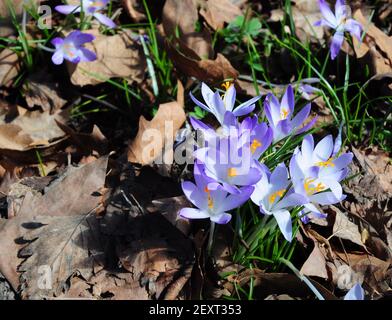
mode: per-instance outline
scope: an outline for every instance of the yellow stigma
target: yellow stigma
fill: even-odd
[[[275,192],[269,196],[269,202],[270,204],[274,203],[277,197],[281,198],[285,192],[286,190],[287,189],[283,189],[279,190]]]
[[[207,194],[208,207],[211,209],[213,208],[213,201],[210,194],[210,191],[207,186],[206,186],[204,190]]]
[[[284,108],[281,112],[281,118],[282,120],[286,119],[289,113],[289,110],[285,109]]]
[[[234,177],[238,175],[237,172],[236,168],[229,168],[227,173],[228,177]]]
[[[333,167],[336,165],[332,162],[333,160],[334,159],[330,158],[326,161],[323,161],[316,163],[317,166],[322,167]]]
[[[254,154],[256,152],[257,148],[261,147],[262,145],[262,144],[259,140],[255,139],[254,139],[251,144],[250,147],[252,154]]]
[[[315,187],[311,184],[317,179],[314,179],[306,178],[304,182],[304,187],[307,194],[308,195],[312,195],[318,192],[320,192],[326,189],[325,185],[322,183],[317,183],[317,185]]]
[[[221,86],[227,91],[230,87],[232,84],[233,83],[229,81],[225,81]]]

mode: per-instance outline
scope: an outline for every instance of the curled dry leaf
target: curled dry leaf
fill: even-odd
[[[392,71],[392,38],[386,34],[367,19],[363,14],[361,10],[356,10],[353,17],[363,25],[366,32],[364,39],[360,44],[358,40],[353,37],[353,42],[355,51],[358,58],[361,58],[369,54],[373,74],[382,74],[387,73]]]
[[[201,81],[214,84],[220,83],[226,79],[236,79],[239,74],[238,72],[222,54],[218,53],[216,58],[213,60],[209,59],[203,60],[198,57],[194,51],[179,44],[180,51],[174,46],[169,43],[167,45],[169,54],[170,54],[177,69],[187,76],[196,78]]]
[[[7,87],[11,85],[13,80],[18,74],[20,66],[20,63],[18,55],[13,51],[7,48],[4,48],[0,53],[0,87],[4,86]],[[1,26],[0,29],[1,31]]]
[[[4,150],[9,150],[24,151],[29,150],[38,146],[49,146],[58,142],[60,138],[63,138],[65,134],[56,124],[56,120],[63,122],[68,121],[68,111],[59,111],[54,114],[50,114],[49,110],[44,112],[36,111],[27,111],[21,108],[17,108],[18,115],[11,121],[8,120],[8,115],[4,113],[0,116],[0,153]]]
[[[230,0],[208,0],[205,4],[204,8],[200,10],[200,13],[211,27],[215,30],[223,29],[225,23],[229,23],[233,21],[236,17],[242,15],[241,9]]]
[[[132,19],[136,22],[140,22],[146,19],[146,16],[142,7],[142,5],[141,1],[135,0],[122,0],[123,5],[126,11]]]
[[[3,226],[0,224],[0,236],[2,240],[2,244],[0,247],[0,271],[12,285],[15,291],[19,285],[19,277],[17,270],[20,260],[17,255],[21,245],[14,241],[21,237],[26,231],[25,227],[32,220],[34,216],[72,216],[89,213],[100,205],[101,198],[95,195],[98,190],[103,187],[106,176],[106,170],[108,159],[107,157],[103,157],[94,162],[78,168],[70,167],[60,176],[44,189],[44,194],[41,193],[42,186],[37,187],[37,183],[27,185],[28,188],[19,188],[18,196],[9,198],[9,205],[15,209],[16,216],[3,222]],[[23,183],[26,187],[27,182],[23,180]],[[46,182],[48,178],[43,178]]]
[[[210,58],[213,54],[211,42],[212,42],[210,34],[205,28],[200,32],[196,32],[196,26],[198,19],[197,0],[167,0],[164,6],[162,16],[162,23],[165,34],[168,38],[177,38],[177,33],[179,36],[178,41],[182,43],[182,45],[192,50],[201,58]]]
[[[146,68],[146,60],[141,47],[132,37],[131,31],[124,31],[112,36],[101,35],[97,30],[88,30],[84,33],[91,33],[97,38],[91,43],[86,44],[86,48],[95,52],[97,56],[97,60],[92,62],[83,62],[75,65],[67,61],[68,71],[71,77],[71,82],[75,85],[83,86],[88,85],[95,85],[107,81],[108,79],[117,77],[126,79],[130,82],[135,82],[139,83],[143,81]]]
[[[156,114],[151,121],[146,120],[143,116],[140,117],[139,124],[139,130],[137,136],[130,142],[128,149],[128,161],[144,165],[148,165],[154,162],[168,164],[172,164],[173,160],[173,143],[177,132],[181,127],[185,121],[186,117],[183,107],[183,89],[179,89],[178,92],[177,101],[170,102],[160,105]],[[179,88],[182,88],[182,86],[179,81]]]
[[[331,205],[329,208],[333,212],[335,220],[333,226],[333,235],[339,238],[343,239],[348,240],[358,245],[366,250],[366,247],[362,241],[361,234],[357,225],[351,221],[347,213],[346,214],[341,211],[335,206]]]
[[[23,88],[27,105],[31,108],[35,106],[39,106],[45,111],[49,111],[52,113],[62,108],[67,102],[67,101],[60,96],[59,88],[59,84],[53,81],[52,77],[48,75],[47,71],[43,71],[35,74],[30,77],[26,82]]]

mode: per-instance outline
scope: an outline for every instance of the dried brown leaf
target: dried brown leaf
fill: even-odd
[[[192,50],[201,58],[210,58],[213,54],[211,43],[212,42],[211,37],[208,31],[204,29],[202,32],[196,32],[195,28],[198,20],[197,0],[167,0],[164,6],[162,16],[162,23],[165,34],[169,38],[177,38],[175,35],[179,34],[179,41],[185,46]]]
[[[142,7],[141,1],[135,0],[122,0],[122,2],[126,10],[126,11],[132,19],[136,22],[140,22],[146,19],[146,16]]]
[[[71,63],[67,63],[67,67],[71,78],[71,82],[75,85],[83,86],[88,85],[95,85],[107,81],[108,79],[117,77],[126,79],[130,82],[135,82],[140,83],[144,78],[146,67],[146,59],[142,52],[141,46],[132,38],[130,31],[124,31],[112,36],[101,35],[97,30],[88,30],[84,33],[91,33],[97,38],[91,43],[86,44],[86,48],[94,51],[97,55],[97,60],[92,62],[83,62],[76,65]]]
[[[26,83],[23,88],[27,105],[31,108],[35,106],[39,106],[45,111],[49,111],[52,113],[62,108],[67,102],[67,101],[60,96],[59,88],[59,84],[54,82],[48,74],[47,72],[40,72],[33,75],[26,81]]]
[[[229,23],[233,21],[236,17],[242,15],[242,12],[239,7],[229,0],[207,0],[205,7],[200,12],[200,13],[211,27],[215,30],[223,29],[225,23]]]
[[[159,106],[158,111],[153,119],[149,121],[142,116],[139,121],[139,130],[137,135],[130,144],[128,150],[128,161],[145,165],[151,164],[155,161],[162,161],[159,163],[171,164],[173,161],[173,143],[177,130],[180,129],[185,121],[186,116],[182,105],[180,104],[183,99],[180,94],[176,101],[166,103]]]
[[[7,279],[16,291],[19,284],[19,276],[17,272],[17,267],[20,261],[17,255],[21,245],[14,241],[21,237],[25,232],[23,225],[30,222],[34,216],[73,216],[81,214],[86,214],[100,205],[100,198],[93,194],[103,187],[106,175],[107,157],[103,157],[94,162],[79,168],[69,167],[65,174],[59,177],[51,184],[46,188],[43,195],[37,191],[37,187],[25,188],[15,197],[10,198],[9,206],[13,206],[13,202],[22,198],[22,204],[17,206],[16,216],[3,222],[3,226],[0,230],[0,235],[2,242],[0,249],[0,271]]]
[[[187,76],[196,78],[201,81],[213,84],[218,84],[227,79],[236,79],[239,74],[238,72],[222,54],[218,53],[216,59],[212,60],[200,60],[194,52],[188,48],[182,47],[180,46],[182,51],[177,50],[172,44],[168,44],[168,50],[177,69]]]
[[[59,111],[54,114],[50,114],[49,111],[42,112],[38,111],[26,111],[22,109],[19,109],[19,115],[11,121],[8,120],[8,115],[4,113],[0,118],[0,150],[8,150],[25,151],[40,146],[48,146],[57,142],[60,138],[64,137],[64,132],[57,126],[56,121],[66,122],[68,118],[68,111]]]
[[[4,48],[0,53],[0,87],[3,86],[7,87],[11,85],[12,84],[12,80],[17,76],[20,68],[20,63],[18,55],[13,51],[7,48]],[[1,26],[0,29],[1,31]]]

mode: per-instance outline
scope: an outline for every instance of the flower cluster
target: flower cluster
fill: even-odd
[[[79,30],[75,30],[67,35],[65,38],[55,38],[50,42],[56,47],[52,58],[52,62],[57,65],[63,64],[64,59],[76,64],[80,62],[90,62],[97,59],[95,53],[89,50],[84,47],[85,44],[93,41],[95,37],[87,33],[83,33]],[[56,11],[63,14],[83,13],[87,17],[93,17],[99,21],[102,24],[110,28],[115,28],[116,24],[111,19],[100,12],[106,8],[110,0],[81,0],[79,5],[59,5],[55,7]]]
[[[214,92],[203,82],[201,92],[204,102],[199,101],[191,94],[192,100],[200,107],[212,113],[222,127],[216,130],[201,121],[191,118],[191,123],[194,129],[202,132],[204,139],[204,145],[198,147],[194,153],[195,160],[194,175],[196,184],[187,181],[182,183],[183,192],[196,208],[185,208],[180,211],[180,216],[191,219],[199,219],[210,218],[212,222],[223,224],[228,223],[231,218],[229,211],[240,206],[249,199],[260,208],[260,213],[264,215],[272,215],[286,240],[291,241],[293,236],[291,214],[292,209],[296,208],[304,222],[313,216],[320,217],[324,216],[316,206],[336,203],[344,199],[341,182],[348,174],[347,166],[353,158],[351,153],[339,154],[341,143],[340,133],[336,141],[329,135],[315,145],[313,136],[309,134],[304,137],[301,146],[295,149],[289,162],[289,167],[283,162],[270,169],[263,162],[264,153],[277,151],[285,138],[301,134],[309,130],[314,123],[314,119],[305,124],[310,112],[310,104],[296,112],[293,88],[289,85],[280,102],[274,95],[270,94],[264,99],[264,113],[268,123],[259,121],[257,116],[246,116],[255,109],[255,103],[262,97],[256,97],[236,107],[236,91],[233,84],[225,84],[225,91],[222,97],[219,91]],[[244,119],[239,118],[246,115]]]

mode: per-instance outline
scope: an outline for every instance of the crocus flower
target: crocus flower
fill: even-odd
[[[86,62],[94,61],[97,58],[95,53],[87,49],[82,46],[86,43],[91,42],[96,38],[93,35],[80,32],[77,30],[72,32],[63,39],[58,37],[53,39],[51,42],[55,47],[55,52],[52,57],[52,60],[54,64],[58,65],[62,64],[65,59],[73,63]]]
[[[184,208],[180,210],[179,215],[182,217],[190,219],[203,219],[208,218],[212,221],[219,224],[227,224],[231,219],[231,215],[227,212],[238,207],[248,200],[255,187],[249,186],[241,188],[239,193],[234,195],[228,193],[220,187],[214,189],[210,189],[209,186],[213,180],[205,175],[203,166],[199,164],[195,164],[194,171],[194,175],[196,184],[186,181],[182,183],[182,188],[185,195],[196,208]]]
[[[259,163],[253,157],[249,143],[250,139],[250,132],[240,136],[232,135],[223,137],[218,139],[216,146],[211,145],[207,147],[201,148],[195,151],[194,155],[196,159],[205,165],[205,171],[207,176],[222,184],[223,188],[230,193],[239,193],[238,186],[247,186],[254,185],[261,178],[262,170]],[[214,188],[217,186],[211,183],[208,188]]]
[[[315,146],[312,134],[305,136],[302,145],[301,149],[297,148],[294,152],[294,154],[290,161],[290,171],[295,191],[300,194],[308,198],[308,203],[304,205],[305,209],[321,217],[325,216],[312,204],[328,205],[342,201],[345,197],[341,186],[340,181],[346,177],[348,173],[348,164],[352,161],[353,153],[347,153],[337,156],[341,145],[340,133],[334,144],[331,134],[324,138]]]
[[[255,103],[262,97],[260,96],[255,97],[245,102],[234,108],[235,103],[236,99],[236,92],[235,88],[233,84],[225,84],[226,91],[222,98],[219,91],[214,92],[204,83],[202,83],[201,90],[202,95],[205,103],[201,102],[194,97],[192,93],[190,93],[190,97],[196,105],[205,110],[212,113],[222,126],[224,122],[224,118],[226,111],[230,111],[236,116],[243,116],[253,111],[255,107]]]
[[[360,42],[361,38],[362,27],[360,23],[355,20],[348,17],[347,8],[344,0],[337,0],[335,6],[335,15],[331,10],[329,6],[325,0],[319,0],[319,7],[324,19],[316,22],[314,26],[327,26],[335,30],[335,32],[331,44],[331,58],[335,59],[339,52],[342,46],[344,38],[344,34],[346,31],[359,40]]]
[[[280,163],[275,169],[272,174],[265,170],[265,173],[255,186],[255,189],[251,196],[251,200],[260,207],[260,211],[262,214],[273,215],[283,235],[287,241],[292,241],[292,223],[290,213],[288,209],[306,203],[307,199],[299,194],[295,193],[290,188],[290,182],[287,169],[283,163]]]
[[[268,94],[264,103],[266,117],[273,131],[273,141],[276,142],[290,135],[296,135],[306,131],[312,127],[316,120],[316,118],[301,128],[300,127],[309,115],[311,107],[310,103],[308,104],[294,116],[294,104],[295,104],[293,88],[289,85],[280,103],[273,94]]]
[[[77,13],[83,11],[86,16],[92,16],[98,20],[101,23],[111,28],[116,27],[116,24],[109,18],[103,14],[98,11],[104,10],[110,0],[81,0],[81,5],[59,5],[55,7],[55,10],[63,14],[67,15],[73,13]]]
[[[258,160],[264,152],[270,145],[272,141],[273,135],[272,129],[268,127],[266,123],[259,123],[256,115],[252,117],[248,117],[244,119],[240,124],[237,118],[231,113],[227,112],[225,115],[224,128],[230,132],[232,132],[237,128],[237,135],[242,136],[249,137],[249,142],[250,150],[252,154],[254,159]]]
[[[358,283],[357,283],[350,289],[346,295],[345,294],[344,300],[364,300],[364,291],[360,284]]]

